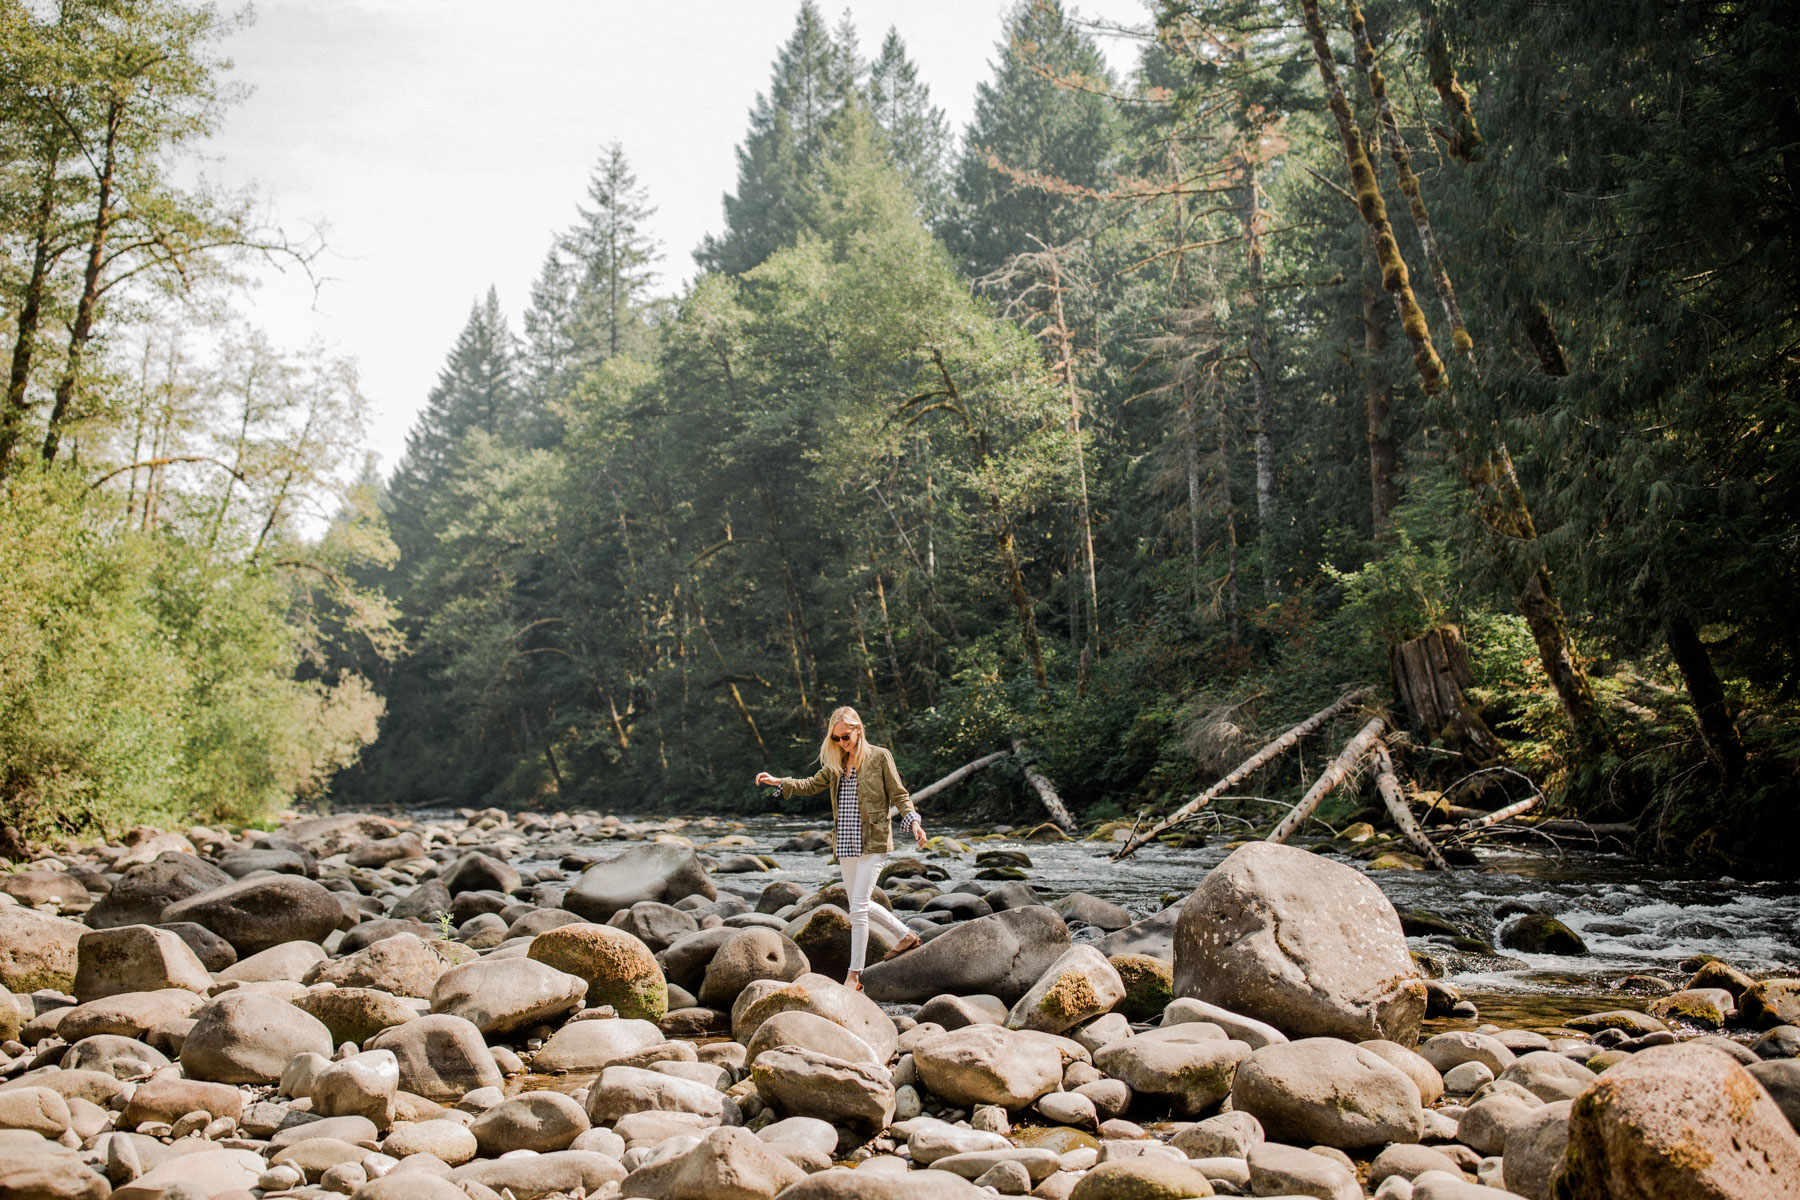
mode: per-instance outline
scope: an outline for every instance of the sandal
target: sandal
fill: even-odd
[[[909,934],[883,956],[883,961],[891,960],[920,947],[923,943],[917,934]]]

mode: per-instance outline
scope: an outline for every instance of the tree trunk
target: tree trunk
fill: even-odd
[[[1066,831],[1075,831],[1077,825],[1060,798],[1052,781],[1033,768],[1025,756],[1025,748],[1022,739],[1015,737],[1011,742],[1013,753],[1019,757],[1024,776],[1053,822]]]
[[[1456,409],[1456,404],[1388,219],[1375,174],[1339,81],[1316,0],[1299,0],[1326,95],[1342,141],[1359,211],[1372,233],[1385,289],[1393,296],[1421,383],[1428,396],[1447,398],[1455,414],[1449,429],[1462,470],[1481,506],[1485,520],[1496,533],[1521,543],[1536,543],[1536,531],[1504,443],[1484,453]],[[1541,563],[1515,577],[1519,607],[1531,629],[1547,674],[1571,724],[1576,748],[1583,757],[1593,758],[1611,744],[1589,680],[1575,653],[1565,615],[1557,601],[1547,567]]]
[[[1687,689],[1696,714],[1703,743],[1727,782],[1735,781],[1743,772],[1745,752],[1725,693],[1710,656],[1696,629],[1686,616],[1676,616],[1667,623],[1666,641],[1672,657]]]
[[[1097,654],[1100,637],[1096,573],[1081,422],[1081,398],[1075,363],[1073,337],[1066,320],[1060,266],[1055,250],[1047,253],[1051,276],[1051,318],[1058,360],[1056,368],[1063,382],[1069,405],[1068,430],[1072,436],[1077,488],[1075,503],[1076,565],[1085,585],[1085,599],[1087,610],[1086,643],[1081,652],[1083,667],[1077,695],[1085,693],[1086,665],[1091,655]]]
[[[1202,564],[1204,547],[1202,521],[1203,514],[1199,438],[1198,403],[1191,364],[1183,361],[1177,366],[1181,374],[1182,402],[1182,433],[1184,468],[1186,479],[1192,586],[1196,613],[1203,612],[1205,591],[1202,581]]]
[[[773,546],[777,553],[789,611],[790,635],[792,639],[797,680],[801,688],[802,709],[811,719],[823,721],[823,713],[819,709],[823,696],[797,581],[784,542],[778,513],[768,489],[758,481],[755,491],[763,507]],[[804,678],[799,674],[804,667]]]
[[[1374,748],[1377,769],[1376,782],[1377,789],[1397,827],[1408,840],[1437,870],[1450,871],[1451,867],[1441,852],[1422,832],[1413,817],[1395,773],[1391,755],[1385,742],[1377,741]]]
[[[1216,365],[1209,379],[1209,387],[1218,399],[1215,413],[1219,446],[1218,457],[1219,488],[1223,510],[1224,539],[1227,553],[1227,571],[1222,590],[1228,625],[1229,644],[1234,650],[1240,645],[1240,626],[1241,600],[1239,588],[1238,554],[1239,548],[1235,522],[1235,503],[1232,489],[1230,428],[1227,391],[1219,385]]]
[[[1429,738],[1441,738],[1450,748],[1466,753],[1479,766],[1502,757],[1505,749],[1479,714],[1469,706],[1462,691],[1474,683],[1460,629],[1448,624],[1390,648],[1390,668],[1395,692]]]
[[[1478,157],[1484,144],[1470,105],[1469,96],[1459,83],[1444,36],[1426,4],[1422,9],[1430,81],[1439,95],[1449,122],[1448,127],[1438,127],[1437,131],[1452,156],[1468,163]]]
[[[54,148],[47,162],[38,206],[34,214],[35,225],[31,268],[21,296],[5,406],[0,412],[0,478],[7,473],[30,413],[30,407],[26,398],[44,297],[53,260],[51,252],[51,225],[55,212],[55,187],[60,156]]]
[[[1330,705],[1297,724],[1263,747],[1196,797],[1178,808],[1148,832],[1135,836],[1111,858],[1116,861],[1130,855],[1166,830],[1185,820],[1231,788],[1297,744],[1302,738],[1319,729],[1347,709],[1362,702],[1368,695],[1368,688],[1359,688],[1346,693]]]
[[[1244,185],[1241,219],[1245,245],[1249,316],[1248,353],[1254,400],[1256,484],[1259,546],[1265,602],[1278,596],[1274,547],[1276,523],[1274,498],[1273,391],[1268,371],[1268,338],[1264,298],[1264,253],[1260,238],[1258,197],[1259,179],[1258,149],[1253,145],[1242,154]],[[1257,133],[1253,125],[1250,137],[1254,141]]]
[[[105,262],[105,250],[114,217],[113,205],[118,137],[124,114],[124,101],[116,98],[109,105],[103,162],[96,201],[96,211],[81,292],[71,330],[64,371],[55,391],[42,452],[45,463],[55,460],[60,443],[62,428],[79,382],[85,350],[92,336],[100,294],[100,278]]]
[[[1297,804],[1277,825],[1265,840],[1276,843],[1285,843],[1305,822],[1327,795],[1342,783],[1378,740],[1385,729],[1384,718],[1376,717],[1369,720],[1359,732],[1348,742],[1335,760],[1320,776]]]
[[[1390,156],[1396,167],[1398,184],[1407,201],[1426,261],[1450,328],[1453,347],[1465,354],[1472,354],[1473,342],[1467,331],[1453,283],[1444,265],[1418,180],[1412,168],[1410,156],[1388,98],[1383,74],[1376,59],[1363,15],[1357,0],[1346,0],[1351,31],[1359,62],[1364,72],[1379,123],[1386,134]]]
[[[1001,750],[983,756],[952,771],[943,777],[911,793],[910,798],[916,804],[949,788],[988,766],[1012,754],[1012,750]]]
[[[1398,448],[1392,429],[1393,388],[1386,378],[1383,360],[1388,346],[1388,310],[1379,288],[1369,277],[1379,278],[1379,270],[1374,261],[1372,234],[1365,233],[1366,264],[1362,290],[1367,437],[1371,484],[1371,510],[1373,534],[1378,541],[1390,538],[1392,513],[1398,502],[1397,472]]]
[[[882,627],[882,632],[896,693],[898,709],[903,716],[908,710],[906,690],[892,627],[881,571],[877,568],[874,572],[874,581]]]

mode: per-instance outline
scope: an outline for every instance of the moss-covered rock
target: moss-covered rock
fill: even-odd
[[[1583,956],[1589,953],[1587,946],[1577,933],[1555,918],[1543,913],[1527,913],[1501,929],[1499,939],[1502,947],[1524,952],[1570,956]]]
[[[1145,955],[1116,955],[1108,959],[1125,985],[1125,996],[1114,1008],[1134,1023],[1148,1021],[1158,1016],[1173,998],[1172,967],[1168,962]]]
[[[623,1018],[660,1021],[668,1010],[666,978],[647,944],[624,930],[596,924],[573,924],[546,931],[533,939],[526,957],[585,980],[589,984],[584,1003],[591,1007],[609,1005]]]

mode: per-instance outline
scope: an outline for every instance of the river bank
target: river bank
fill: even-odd
[[[881,898],[926,939],[924,948],[868,969],[866,996],[838,985],[849,946],[842,895],[818,825],[786,818],[667,820],[486,810],[395,819],[359,814],[293,820],[270,832],[136,830],[127,840],[36,853],[0,880],[0,1035],[0,1137],[42,1183],[0,1195],[158,1198],[179,1181],[207,1197],[352,1195],[363,1200],[478,1200],[533,1197],[982,1196],[980,1188],[1050,1197],[1240,1194],[1402,1198],[1541,1196],[1567,1164],[1572,1196],[1603,1196],[1633,1104],[1685,1104],[1683,1088],[1749,1087],[1754,1102],[1703,1137],[1800,1166],[1790,1085],[1800,1084],[1800,986],[1758,981],[1790,972],[1795,894],[1772,886],[1661,878],[1604,855],[1553,863],[1495,852],[1454,875],[1369,870],[1294,846],[1154,848],[1114,865],[1103,842],[1017,840],[1001,829],[954,829],[921,855],[890,857]],[[1509,946],[1535,917],[1556,920],[1589,951]],[[1578,1119],[1569,1107],[1604,1075],[1634,1084]],[[1671,1188],[1695,1184],[1693,1165],[1639,1137],[1629,1148],[1678,1167]]]

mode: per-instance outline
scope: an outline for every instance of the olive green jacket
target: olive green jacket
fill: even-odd
[[[903,817],[915,812],[907,790],[901,782],[891,753],[885,748],[865,743],[862,765],[858,769],[857,795],[861,813],[863,850],[865,854],[885,854],[893,849],[890,806]],[[834,802],[842,773],[838,767],[826,766],[808,779],[780,778],[776,780],[784,798],[825,792]]]

